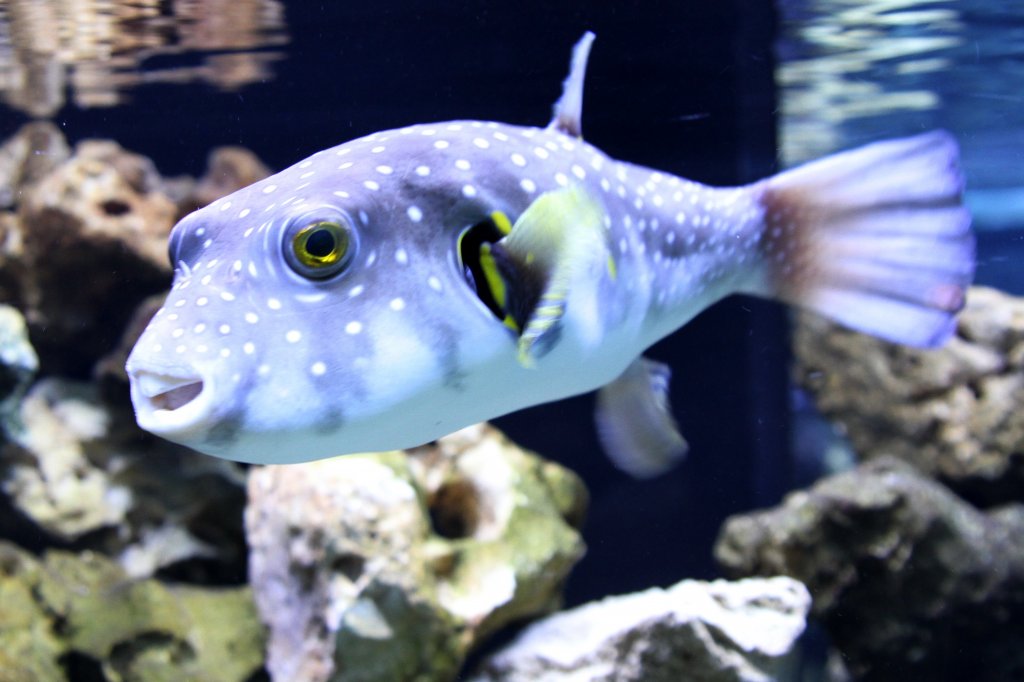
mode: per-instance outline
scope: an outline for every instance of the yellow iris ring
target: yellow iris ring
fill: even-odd
[[[347,230],[338,223],[327,221],[319,221],[308,225],[295,234],[292,240],[293,252],[298,262],[307,267],[314,269],[329,267],[335,265],[346,256],[349,246],[349,236]],[[328,232],[333,244],[327,253],[315,253],[310,250],[310,240],[315,236],[322,234],[322,232]]]

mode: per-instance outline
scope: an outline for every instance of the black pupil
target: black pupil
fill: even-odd
[[[309,236],[305,246],[308,253],[313,256],[319,258],[324,258],[330,255],[334,250],[336,245],[336,241],[331,231],[325,228],[315,229]]]

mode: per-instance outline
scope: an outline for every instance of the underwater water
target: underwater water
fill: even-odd
[[[742,185],[793,165],[872,141],[945,127],[959,140],[978,237],[977,283],[1024,295],[1024,6],[978,0],[803,0],[708,2],[420,3],[392,0],[371,3],[237,2],[87,3],[70,16],[61,3],[10,0],[0,5],[0,141],[13,137],[29,120],[52,121],[71,145],[93,138],[108,139],[151,160],[163,178],[202,176],[211,148],[234,144],[252,151],[273,172],[315,152],[371,132],[423,122],[468,119],[546,126],[567,68],[569,50],[585,29],[597,33],[585,85],[583,137],[612,156],[713,185]],[[689,578],[710,579],[723,574],[712,550],[726,517],[778,504],[786,493],[853,464],[850,444],[818,416],[807,388],[793,386],[790,314],[775,304],[743,297],[723,301],[653,348],[651,356],[672,366],[671,402],[690,450],[682,465],[662,477],[640,482],[623,475],[602,456],[594,428],[592,395],[532,408],[494,420],[513,441],[577,472],[590,492],[582,534],[588,550],[565,585],[567,606]],[[90,380],[97,357],[69,347],[65,363],[43,364],[42,373]],[[792,679],[822,679],[823,654],[813,650],[790,674]],[[66,287],[87,289],[91,273],[68,272]],[[50,540],[27,537],[19,526],[21,543],[41,550]],[[111,330],[99,344],[114,348],[121,330]],[[46,347],[45,329],[36,326],[33,341]],[[235,574],[214,582],[241,584],[246,576]],[[7,211],[17,199],[0,193]]]

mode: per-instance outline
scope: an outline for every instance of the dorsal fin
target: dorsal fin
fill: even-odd
[[[569,74],[563,83],[563,91],[561,96],[554,106],[554,116],[548,127],[578,138],[582,138],[581,116],[584,80],[587,62],[592,42],[595,38],[595,33],[587,31],[574,47]]]

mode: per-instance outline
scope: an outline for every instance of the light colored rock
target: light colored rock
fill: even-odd
[[[558,608],[563,580],[584,549],[577,528],[587,496],[579,480],[567,470],[522,451],[489,426],[476,426],[440,440],[437,444],[403,452],[348,456],[299,465],[257,467],[251,470],[246,524],[250,548],[250,577],[259,610],[270,631],[268,668],[275,681],[453,681],[468,651],[491,632],[508,623]]]
[[[651,589],[640,593],[609,598],[549,617],[528,627],[511,644],[489,658],[470,682],[704,682],[721,681],[766,682],[777,678],[778,669],[804,629],[811,598],[803,585],[791,579],[782,577],[728,582],[683,581],[668,589]]]
[[[117,557],[132,577],[150,576],[157,569],[189,559],[204,558],[236,567],[245,554],[241,523],[244,477],[237,465],[198,454],[166,442],[140,436],[128,406],[120,408],[101,402],[96,386],[46,378],[36,383],[21,403],[0,454],[0,485],[15,507],[55,538]]]
[[[909,462],[926,474],[937,477],[960,494],[985,507],[1024,499],[1024,405],[1024,300],[985,287],[972,287],[958,324],[957,334],[941,349],[923,350],[892,344],[844,329],[808,312],[798,316],[794,336],[794,380],[814,395],[817,408],[840,428],[862,459],[891,455]]]
[[[0,421],[7,422],[17,412],[19,404],[38,368],[38,358],[28,339],[28,331],[24,318],[17,309],[6,305],[0,305]]]

